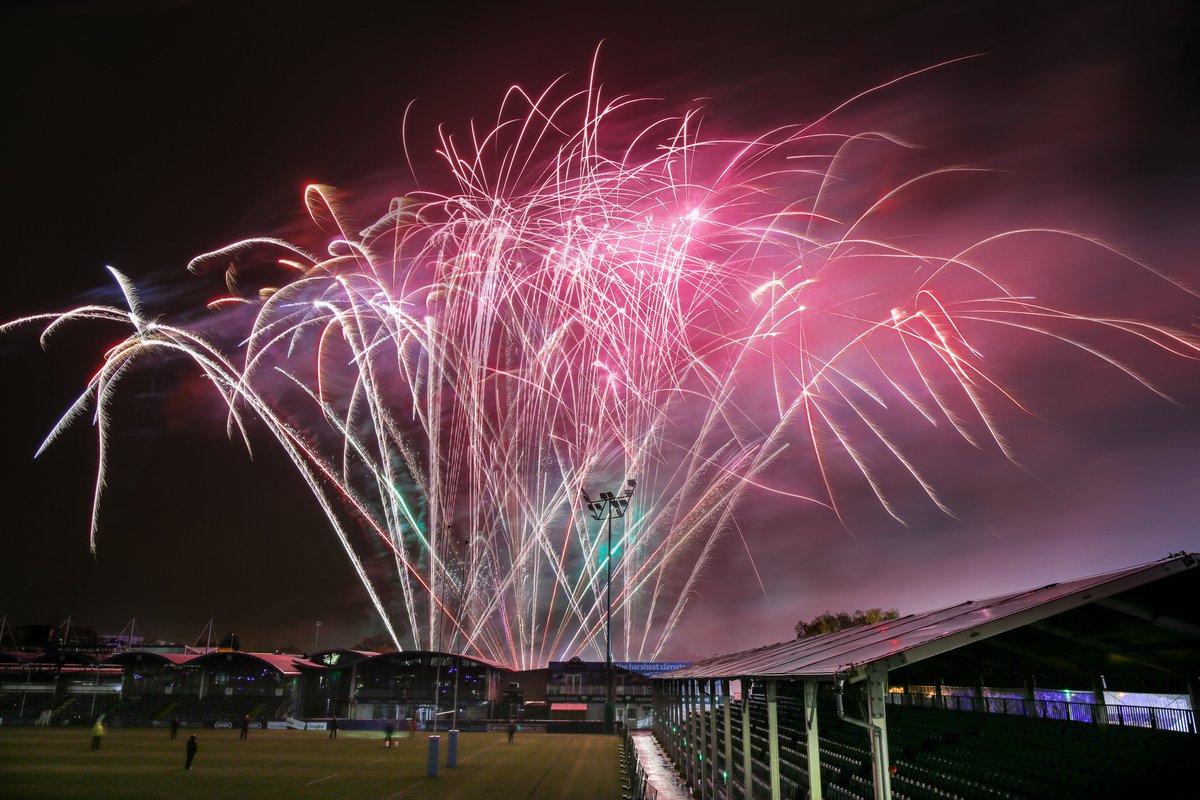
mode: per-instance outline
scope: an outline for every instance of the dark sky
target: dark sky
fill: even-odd
[[[0,319],[114,297],[105,264],[122,269],[163,305],[213,296],[217,288],[183,271],[190,258],[241,237],[289,229],[300,215],[302,186],[318,180],[375,202],[411,188],[401,147],[401,120],[411,100],[410,147],[417,168],[433,170],[432,134],[439,123],[460,131],[471,118],[492,119],[509,84],[538,89],[563,73],[582,86],[595,46],[603,40],[599,74],[610,91],[660,97],[670,110],[702,97],[711,130],[749,135],[773,126],[811,120],[859,92],[946,59],[983,54],[876,94],[836,117],[839,130],[888,130],[919,145],[931,165],[972,164],[1000,171],[955,194],[916,204],[924,232],[974,234],[1030,224],[1090,233],[1177,278],[1200,285],[1195,229],[1200,203],[1200,15],[1190,3],[879,3],[703,4],[448,4],[131,2],[10,3],[1,14],[4,108],[1,190],[6,264]],[[1093,362],[1017,345],[997,355],[1006,380],[1035,413],[1000,420],[1025,471],[995,455],[935,440],[924,455],[956,516],[944,515],[897,483],[897,500],[908,526],[892,523],[867,496],[845,489],[846,527],[818,509],[756,501],[739,516],[741,533],[725,539],[664,658],[694,658],[788,638],[796,620],[832,610],[879,606],[911,611],[1152,560],[1177,550],[1199,550],[1200,366],[1139,351],[1129,353],[1178,404],[1168,403]],[[136,400],[121,407],[97,555],[87,544],[96,437],[81,424],[34,462],[34,449],[86,380],[105,340],[85,331],[63,334],[44,354],[28,331],[0,339],[3,391],[0,611],[15,625],[72,617],[77,624],[119,630],[132,617],[146,634],[191,641],[211,619],[251,648],[310,647],[318,619],[322,645],[348,645],[379,631],[355,576],[305,488],[266,441],[252,461],[180,395],[187,371],[161,365],[138,377]],[[1145,272],[1131,277],[1105,260],[1041,253],[1025,274],[1040,290],[1093,312],[1127,315],[1186,329],[1199,317],[1200,301]]]

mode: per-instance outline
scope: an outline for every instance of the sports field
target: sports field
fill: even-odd
[[[335,741],[322,732],[282,731],[251,731],[247,740],[239,741],[237,730],[185,729],[171,742],[165,729],[109,729],[98,752],[90,752],[90,728],[0,727],[0,799],[9,800],[36,798],[82,798],[86,800],[145,798],[263,798],[363,800],[418,799],[533,798],[584,800],[616,800],[620,799],[619,737],[576,734],[518,734],[511,746],[503,733],[461,733],[457,768],[445,768],[446,736],[442,736],[442,767],[437,777],[427,777],[427,734],[399,738],[397,747],[383,748],[382,734],[342,731]],[[185,740],[196,732],[200,746],[191,771],[184,771]]]

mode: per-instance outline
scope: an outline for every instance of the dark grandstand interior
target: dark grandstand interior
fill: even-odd
[[[1200,757],[1200,739],[1192,735],[1120,725],[1099,726],[1025,716],[911,707],[889,706],[889,757],[896,771],[892,776],[891,796],[910,800],[1022,798],[1060,798],[1195,797],[1194,766]],[[873,798],[870,742],[864,730],[837,719],[831,692],[819,697],[821,783],[824,797],[845,800]],[[751,792],[744,796],[743,751],[740,701],[731,703],[732,760],[727,765],[721,745],[725,733],[722,713],[706,713],[703,753],[716,752],[717,797],[724,797],[724,774],[729,773],[734,785],[733,798],[771,799],[766,697],[756,692],[750,699]],[[808,762],[805,750],[802,698],[783,696],[778,700],[781,797],[808,797]],[[694,716],[690,720],[694,731],[699,725]],[[714,734],[719,745],[713,750]]]
[[[715,658],[676,671],[659,682],[655,734],[690,788],[700,796],[768,799],[819,796],[847,800],[888,797],[917,799],[1197,797],[1200,793],[1194,769],[1200,757],[1195,712],[1200,684],[1200,572],[1194,555],[1181,553],[1150,565],[963,604],[936,611]],[[811,750],[806,730],[805,687],[812,691],[816,734]],[[819,754],[819,779],[810,774],[810,752]],[[1135,698],[1156,698],[1154,707],[1133,705]],[[744,750],[743,711],[750,741]]]

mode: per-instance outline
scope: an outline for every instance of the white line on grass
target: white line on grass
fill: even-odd
[[[324,777],[310,782],[305,785],[310,786],[337,776],[339,774],[335,773],[334,774],[328,775]]]

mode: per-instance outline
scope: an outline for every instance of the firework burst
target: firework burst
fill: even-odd
[[[980,255],[999,240],[1022,236],[1069,236],[1086,248],[1101,244],[1061,231],[1006,231],[949,252],[917,250],[896,235],[875,235],[875,217],[918,187],[964,169],[928,171],[859,202],[846,199],[854,153],[863,146],[906,149],[904,142],[880,133],[833,133],[825,122],[774,130],[754,139],[703,139],[695,112],[639,125],[646,103],[627,97],[604,102],[596,87],[568,95],[554,86],[537,98],[513,89],[494,129],[471,133],[467,147],[445,134],[439,146],[453,189],[408,193],[365,230],[351,225],[331,188],[309,185],[303,202],[328,243],[320,254],[272,237],[243,240],[193,259],[192,271],[224,270],[231,293],[210,304],[214,314],[253,305],[253,323],[237,347],[222,346],[192,325],[153,320],[141,309],[133,286],[114,270],[128,307],[91,306],[15,320],[4,328],[42,321],[45,336],[78,319],[127,324],[129,336],[108,351],[84,391],[47,438],[46,445],[91,408],[101,436],[92,546],[106,467],[107,410],[120,378],[141,359],[162,351],[183,355],[206,375],[228,409],[228,430],[248,446],[255,421],[271,432],[307,483],[357,571],[379,616],[399,647],[457,649],[523,668],[580,653],[604,653],[605,575],[611,558],[617,658],[653,659],[662,652],[715,548],[747,494],[770,491],[843,512],[837,486],[851,480],[867,487],[887,514],[900,517],[879,475],[898,473],[937,507],[952,512],[887,425],[896,408],[1017,461],[999,426],[997,410],[1021,404],[990,371],[981,342],[1017,329],[1083,350],[1150,386],[1135,370],[1098,349],[1082,331],[1115,333],[1193,360],[1200,352],[1192,339],[1160,325],[1051,308],[995,277]],[[635,476],[639,486],[609,553],[578,504],[581,489],[616,485]],[[766,479],[769,466],[785,451],[802,452],[817,480],[801,486]],[[267,258],[289,278],[255,286],[244,265]]]

